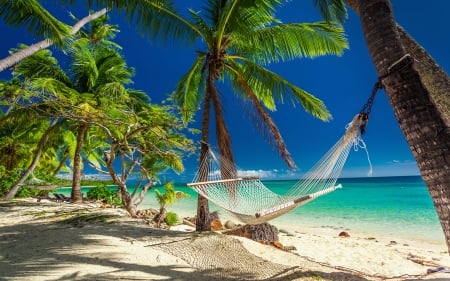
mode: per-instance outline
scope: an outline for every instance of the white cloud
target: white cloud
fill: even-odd
[[[244,177],[258,177],[263,180],[298,180],[300,179],[302,174],[298,171],[294,170],[281,170],[277,169],[269,170],[264,170],[261,169],[257,170],[239,170],[238,172],[239,176]]]

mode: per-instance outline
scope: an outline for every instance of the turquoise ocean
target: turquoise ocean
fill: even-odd
[[[286,214],[270,222],[279,228],[287,227],[301,232],[303,228],[330,228],[351,233],[365,234],[369,237],[392,237],[392,240],[403,238],[439,244],[445,243],[443,232],[432,201],[424,182],[420,176],[409,176],[405,177],[374,177],[339,179],[337,183],[342,184],[343,188],[321,197]],[[175,184],[175,189],[189,194],[189,198],[178,201],[166,209],[177,213],[181,216],[194,216],[196,212],[197,194],[184,184]],[[264,181],[264,184],[275,192],[282,194],[296,183],[296,181]],[[159,208],[153,190],[149,190],[143,202],[139,205],[139,209]],[[211,203],[210,211],[218,211],[222,219],[233,219],[223,210]],[[163,189],[160,185],[154,189]],[[66,192],[70,193],[70,190],[60,190]]]

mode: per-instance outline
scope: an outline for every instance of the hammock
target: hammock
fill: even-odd
[[[284,194],[277,194],[265,186],[258,177],[237,177],[230,179],[223,179],[221,175],[225,174],[232,175],[235,167],[224,159],[219,160],[209,148],[209,156],[204,158],[199,170],[195,176],[193,182],[187,185],[244,223],[251,224],[260,224],[278,217],[321,196],[336,190],[343,186],[335,185],[350,151],[351,147],[361,147],[365,149],[365,145],[361,138],[361,133],[364,129],[367,120],[359,113],[346,127],[346,132],[332,148],[318,161],[316,165]]]

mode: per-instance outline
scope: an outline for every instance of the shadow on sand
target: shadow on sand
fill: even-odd
[[[360,281],[369,280],[355,274],[338,271],[332,272],[310,271],[306,268],[296,267],[292,268],[259,258],[246,251],[239,252],[240,258],[236,258],[235,263],[202,263],[191,255],[191,248],[184,253],[182,248],[195,242],[201,245],[211,240],[202,241],[203,237],[220,235],[168,231],[150,228],[140,220],[120,220],[114,215],[105,216],[104,211],[90,213],[90,219],[86,219],[86,212],[79,211],[83,206],[63,203],[67,208],[55,208],[55,204],[13,203],[2,202],[0,206],[0,215],[9,216],[8,220],[13,220],[16,215],[18,220],[12,224],[0,224],[0,280],[155,280],[189,280],[194,281],[265,280],[279,281],[290,280],[337,280]],[[180,260],[179,265],[169,265],[150,260],[144,262],[133,259],[133,252],[144,248],[149,254],[153,251],[160,251],[177,256]],[[113,240],[127,241],[130,248],[111,249]],[[250,260],[249,270],[241,271],[235,265],[245,263]],[[26,214],[17,212],[18,206],[22,210],[30,208]],[[95,272],[88,270],[87,266],[96,268]],[[225,251],[229,249],[216,249],[216,251]],[[260,267],[265,269],[262,275]],[[211,257],[216,253],[210,253]]]

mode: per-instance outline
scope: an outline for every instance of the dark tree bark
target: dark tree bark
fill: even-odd
[[[266,243],[270,243],[275,242],[279,240],[278,233],[278,229],[274,226],[267,223],[260,224],[254,225],[249,224],[224,232],[224,234],[238,236],[243,237],[254,240],[260,242]]]
[[[209,92],[206,92],[205,100],[203,109],[202,128],[202,139],[200,156],[199,163],[199,168],[201,172],[200,175],[208,175],[209,166],[203,165],[205,157],[209,157],[208,154],[209,132],[210,109],[211,107],[211,96]],[[211,231],[211,224],[209,212],[209,203],[207,198],[200,194],[198,194],[197,210],[196,223],[196,231]],[[200,181],[207,181],[207,178],[199,178]]]
[[[407,141],[419,167],[422,176],[427,186],[440,220],[446,239],[447,245],[450,251],[450,130],[447,116],[440,110],[436,104],[438,100],[431,97],[430,92],[425,86],[417,70],[420,61],[414,60],[413,64],[406,64],[403,68],[388,75],[382,82],[401,129]],[[407,53],[402,43],[397,26],[393,18],[391,6],[389,0],[377,0],[367,1],[359,0],[357,7],[359,11],[366,42],[371,56],[379,76],[385,75],[400,58],[404,57]],[[447,79],[437,79],[440,85],[445,85]],[[447,90],[447,99],[449,91]]]

